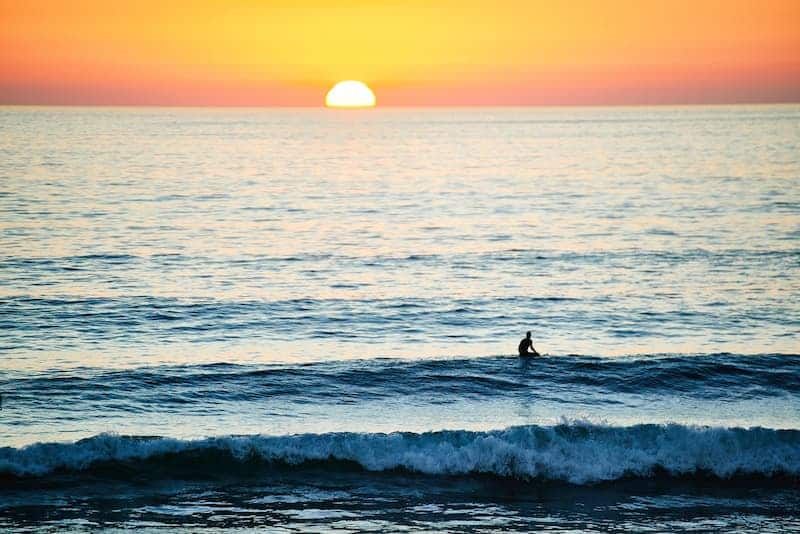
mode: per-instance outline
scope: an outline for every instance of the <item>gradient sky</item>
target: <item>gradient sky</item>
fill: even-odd
[[[0,0],[0,104],[35,104],[320,106],[327,88],[342,79],[362,79],[376,91],[379,105],[528,105],[780,102],[800,102],[800,0],[577,0],[569,1],[329,0],[135,0]]]

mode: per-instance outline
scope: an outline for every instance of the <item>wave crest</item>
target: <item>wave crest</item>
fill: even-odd
[[[15,478],[43,477],[60,473],[112,473],[116,471],[149,471],[151,476],[165,475],[164,464],[185,461],[195,476],[219,468],[220,462],[229,466],[252,462],[298,467],[308,463],[351,462],[368,471],[404,470],[430,475],[460,475],[485,474],[526,480],[541,479],[584,484],[627,478],[649,478],[665,473],[669,476],[711,475],[722,480],[740,476],[800,477],[800,431],[788,430],[700,427],[673,424],[618,427],[585,423],[567,423],[554,426],[521,426],[486,432],[456,430],[421,433],[336,433],[283,436],[228,436],[189,441],[156,437],[131,437],[103,434],[73,443],[40,443],[17,449],[9,447],[0,449],[0,476]]]

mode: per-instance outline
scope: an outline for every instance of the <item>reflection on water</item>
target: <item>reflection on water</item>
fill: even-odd
[[[537,344],[549,353],[618,354],[797,351],[798,227],[800,192],[796,178],[800,112],[796,106],[761,107],[529,109],[470,111],[379,111],[351,116],[320,111],[31,109],[3,107],[0,133],[7,142],[0,169],[7,178],[0,192],[0,306],[7,321],[0,338],[9,350],[8,368],[73,365],[88,358],[100,365],[176,363],[208,353],[210,360],[267,362],[382,356],[484,355],[512,352],[518,333],[533,327]]]

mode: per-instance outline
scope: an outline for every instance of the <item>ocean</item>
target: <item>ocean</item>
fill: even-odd
[[[0,107],[0,530],[32,532],[118,530],[167,531],[309,531],[800,532],[800,105],[771,106],[349,110]],[[542,358],[518,358],[517,345],[528,330]]]

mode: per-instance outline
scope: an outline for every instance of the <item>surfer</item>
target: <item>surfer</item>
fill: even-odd
[[[541,356],[535,349],[532,344],[531,333],[529,330],[526,334],[526,337],[521,340],[518,347],[519,356]],[[528,352],[530,348],[531,352]]]

